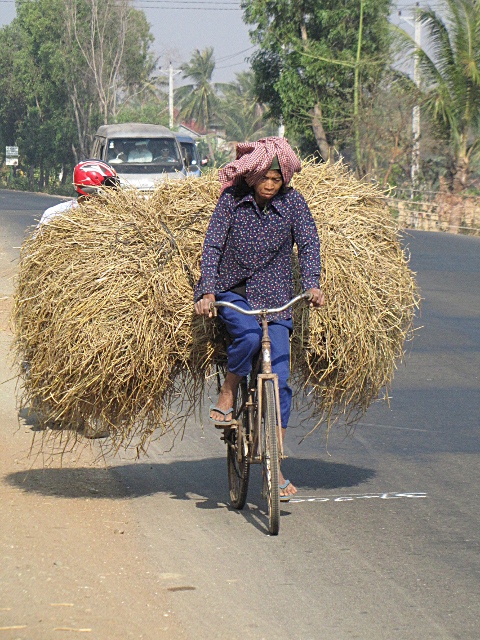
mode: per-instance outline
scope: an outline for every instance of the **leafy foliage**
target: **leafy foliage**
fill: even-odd
[[[265,108],[256,101],[255,80],[253,73],[249,71],[236,74],[237,81],[223,88],[223,94],[219,102],[218,113],[219,119],[225,127],[227,139],[235,141],[254,140],[270,135],[275,135],[276,131],[274,125],[265,119]]]
[[[372,72],[378,73],[388,62],[388,28],[389,0],[359,0],[355,2],[326,0],[321,3],[311,0],[245,0],[243,4],[245,11],[245,21],[255,27],[250,34],[260,50],[253,56],[252,63],[256,78],[256,87],[259,99],[269,107],[269,114],[278,122],[283,120],[289,133],[297,135],[305,148],[316,142],[323,156],[328,156],[332,145],[340,150],[346,143],[352,130],[355,69],[358,65],[363,87],[368,88]],[[358,55],[360,18],[362,12],[361,59]]]
[[[418,15],[428,31],[431,54],[422,48],[415,53],[419,58],[424,88],[423,101],[423,110],[436,124],[439,131],[448,144],[452,158],[451,177],[454,191],[462,190],[467,186],[472,162],[478,157],[480,149],[480,5],[475,0],[446,0],[445,19],[433,10],[421,10]],[[406,50],[413,50],[415,45],[405,33],[403,40]]]
[[[180,109],[181,116],[187,121],[194,122],[200,129],[205,130],[213,123],[217,115],[218,101],[217,91],[222,89],[225,85],[221,83],[214,83],[212,80],[215,64],[213,48],[209,47],[202,51],[195,50],[190,61],[182,66],[183,77],[192,79],[193,83],[181,86],[175,91],[175,96]]]
[[[130,8],[126,1],[102,0],[17,0],[17,16],[11,24],[0,29],[0,140],[4,144],[18,144],[20,152],[20,161],[29,178],[30,188],[48,186],[51,175],[61,173],[65,177],[74,163],[89,154],[91,140],[98,124],[114,117],[121,103],[145,88],[154,66],[154,61],[149,51],[152,39],[144,13]]]
[[[155,96],[150,96],[145,100],[135,100],[121,105],[114,120],[115,123],[122,123],[133,122],[162,125],[168,127],[169,122],[168,109],[168,104],[167,97]]]

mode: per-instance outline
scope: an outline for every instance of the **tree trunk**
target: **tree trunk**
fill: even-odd
[[[72,146],[71,147],[75,165],[78,164],[79,160],[79,154],[76,147],[72,144]]]
[[[329,162],[331,159],[331,148],[327,141],[325,132],[322,121],[323,115],[320,101],[314,105],[311,124],[316,141],[322,157],[325,162]],[[303,9],[300,5],[299,10],[299,17],[301,38],[305,45],[308,46],[308,39]]]
[[[80,103],[77,94],[77,86],[73,83],[69,92],[72,106],[74,114],[77,132],[78,146],[78,150],[72,145],[75,161],[77,165],[79,156],[83,158],[88,157],[86,153],[86,129],[90,123],[90,117],[89,119],[90,111],[85,114],[85,106]]]
[[[453,172],[452,187],[453,193],[458,193],[462,191],[467,187],[469,174],[469,165],[468,158],[463,157],[458,159],[454,166]]]
[[[215,156],[211,142],[211,137],[210,139],[209,135],[206,135],[206,140],[208,148],[210,161],[211,161],[214,166],[215,164]]]
[[[325,162],[331,162],[331,148],[327,141],[325,132],[322,121],[322,111],[320,102],[315,104],[313,109],[312,126],[313,132],[322,157]]]
[[[111,115],[115,115],[116,107],[116,95],[120,88],[121,76],[121,68],[124,61],[124,51],[131,12],[128,0],[118,0],[113,4],[104,3],[99,0],[91,0],[88,4],[90,8],[90,14],[89,19],[91,27],[87,30],[81,29],[83,17],[75,0],[66,0],[65,20],[68,39],[75,41],[81,57],[85,62],[92,80],[95,93],[103,119],[103,123],[107,124]],[[108,20],[110,12],[115,12],[117,21]],[[112,30],[115,23],[116,29]]]

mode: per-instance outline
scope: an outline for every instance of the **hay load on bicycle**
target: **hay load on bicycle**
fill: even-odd
[[[200,259],[207,226],[220,194],[220,185],[214,171],[202,177],[162,183],[148,200],[133,191],[108,191],[44,225],[27,239],[22,249],[14,312],[16,357],[21,366],[21,404],[35,410],[41,423],[62,449],[81,437],[88,425],[109,432],[112,449],[134,445],[140,455],[153,437],[181,429],[202,400],[206,382],[217,363],[225,362],[225,346],[218,324],[194,315],[191,292],[200,275]],[[322,310],[297,310],[292,345],[292,371],[296,393],[310,406],[315,424],[329,426],[340,416],[353,423],[390,383],[410,332],[418,297],[415,281],[399,243],[396,227],[377,187],[357,181],[341,163],[330,165],[306,162],[291,183],[306,199],[320,235],[322,264],[321,287],[327,300]]]

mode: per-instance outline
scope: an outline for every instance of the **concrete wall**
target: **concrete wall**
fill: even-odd
[[[412,200],[403,200],[395,198],[388,198],[389,204],[394,212],[398,212],[398,223],[401,228],[413,228],[432,231],[440,231],[454,233],[463,233],[480,234],[480,198],[456,195],[448,193],[439,193],[433,201],[427,202],[416,202]]]

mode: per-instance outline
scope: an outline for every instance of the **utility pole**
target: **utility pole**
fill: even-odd
[[[360,11],[356,57],[354,71],[354,115],[355,137],[355,150],[357,169],[357,175],[361,176],[362,157],[360,148],[361,148],[360,134],[359,111],[360,81],[360,69],[363,33],[364,0],[360,0]]]
[[[418,180],[420,168],[420,107],[417,103],[413,108],[412,121],[413,149],[412,147],[412,163],[411,176],[413,189],[418,188]],[[415,39],[416,49],[414,61],[414,82],[419,92],[420,89],[420,63],[419,50],[421,46],[421,22],[419,16],[419,4],[417,1],[417,10],[415,14]]]
[[[412,199],[415,191],[418,186],[418,181],[420,169],[420,135],[421,131],[420,112],[420,107],[417,103],[412,110],[412,151],[411,174],[412,190],[411,195]],[[397,14],[409,24],[414,27],[415,48],[414,61],[414,83],[419,91],[421,83],[420,64],[420,60],[419,51],[421,47],[421,23],[419,15],[419,9],[420,3],[416,1],[416,11],[412,21],[412,16],[403,17],[400,10]]]
[[[174,72],[172,64],[170,60],[169,67],[169,128],[173,130],[174,122],[174,107],[173,103],[174,85]],[[180,73],[177,70],[176,73]]]
[[[170,60],[168,71],[166,70],[160,69],[159,72],[166,75],[168,72],[169,83],[169,102],[168,100],[169,108],[169,128],[173,130],[174,124],[174,76],[182,72],[180,70],[174,70],[172,63]]]

